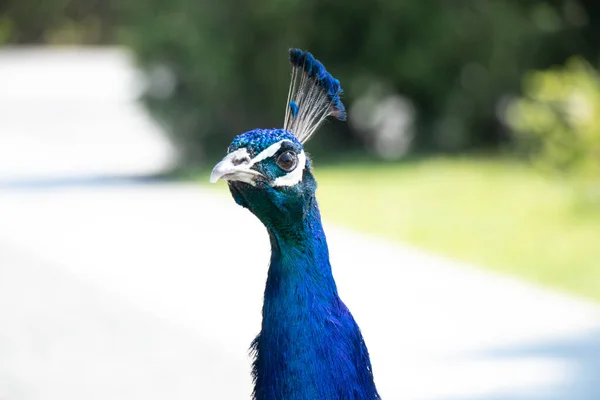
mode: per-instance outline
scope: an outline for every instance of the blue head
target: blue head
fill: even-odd
[[[345,110],[340,98],[342,91],[338,80],[332,77],[318,61],[309,53],[293,48],[290,52],[290,59],[293,69],[284,125],[283,129],[256,129],[236,136],[228,149],[225,158],[214,167],[211,176],[211,182],[225,179],[236,202],[251,211],[269,228],[292,228],[302,217],[312,205],[316,188],[316,184],[312,174],[310,161],[305,152],[303,145],[312,135],[327,116],[333,116],[339,119],[345,119]]]
[[[288,131],[281,129],[256,129],[235,137],[228,149],[226,157],[214,167],[210,181],[226,180],[236,203],[248,209],[260,219],[267,228],[293,228],[294,223],[299,221],[314,197],[316,185],[310,170],[310,162],[301,143]]]

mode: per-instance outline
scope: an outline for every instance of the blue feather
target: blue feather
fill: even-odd
[[[332,75],[328,73],[322,63],[314,58],[313,54],[297,49],[289,49],[290,63],[295,67],[302,68],[309,78],[316,78],[317,84],[325,90],[331,102],[332,115],[342,121],[346,119],[346,111],[340,97],[343,92],[341,88],[339,80],[335,79]]]
[[[294,101],[290,101],[289,104],[290,110],[294,118],[297,116],[299,108],[297,103]]]

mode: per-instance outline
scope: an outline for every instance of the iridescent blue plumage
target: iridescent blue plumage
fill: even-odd
[[[299,107],[297,103],[294,101],[290,101],[289,104],[290,109],[293,118],[297,117],[298,111],[299,111]]]
[[[228,154],[240,148],[244,148],[248,150],[252,158],[271,145],[282,140],[287,140],[299,143],[295,136],[289,132],[283,129],[256,129],[236,136],[228,148]]]
[[[251,211],[267,228],[271,246],[271,256],[264,296],[261,331],[252,344],[254,388],[253,396],[254,400],[373,400],[380,399],[375,386],[368,351],[359,328],[350,312],[339,297],[330,264],[327,243],[315,194],[316,184],[309,161],[304,152],[303,144],[307,139],[306,133],[317,128],[314,121],[290,126],[303,129],[303,135],[291,129],[256,129],[237,136],[228,148],[228,154],[213,170],[211,181],[225,179],[236,202]],[[292,103],[288,100],[292,118],[308,118],[310,113],[303,112],[303,107],[315,110],[309,100],[320,102],[331,108],[341,92],[339,84],[310,53],[292,50],[290,56],[293,66],[302,65],[308,79],[314,79],[314,84],[304,82],[304,95],[291,100],[299,108],[294,112]]]

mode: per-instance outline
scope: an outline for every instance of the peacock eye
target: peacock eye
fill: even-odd
[[[293,170],[296,166],[298,161],[297,156],[293,151],[287,151],[278,156],[276,163],[283,171],[289,172]]]

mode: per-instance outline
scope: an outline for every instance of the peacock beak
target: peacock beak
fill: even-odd
[[[216,164],[211,173],[210,180],[211,183],[215,183],[219,180],[232,181],[241,181],[255,186],[255,179],[258,177],[264,177],[261,173],[251,168],[251,161],[246,150],[242,148],[235,151],[227,155],[220,162]]]

